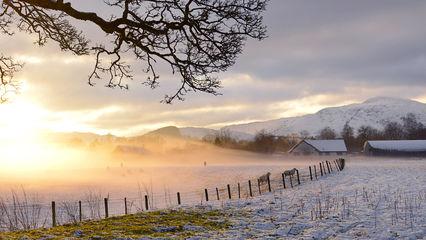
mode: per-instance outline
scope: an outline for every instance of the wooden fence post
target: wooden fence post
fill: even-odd
[[[55,201],[52,201],[51,205],[52,203],[52,226],[55,227],[56,225],[56,212],[55,205]]]
[[[125,210],[124,208],[125,212],[125,216],[126,215],[128,214],[127,205],[127,198],[124,198],[124,206]]]
[[[259,195],[261,195],[261,190],[260,181],[258,178],[258,185]]]
[[[316,180],[317,178],[317,174],[316,165],[314,165],[314,171]]]
[[[322,162],[322,166],[324,171],[324,175],[328,174],[327,173],[326,170],[326,166],[324,162]]]
[[[231,199],[231,193],[230,186],[231,185],[227,184],[228,194],[229,199]]]
[[[80,223],[82,220],[82,204],[80,200],[79,202],[79,217]]]
[[[241,198],[240,189],[240,183],[238,183],[238,194],[239,200]]]
[[[105,212],[105,218],[108,218],[109,216],[108,200],[108,198],[104,198],[104,202]]]
[[[149,209],[149,204],[148,199],[148,195],[145,195],[145,205],[147,212]]]
[[[321,172],[321,176],[323,176],[323,171],[321,161],[319,164]]]
[[[269,175],[267,175],[267,179],[268,187],[269,192],[271,192],[271,188],[270,179]]]
[[[252,191],[252,187],[251,182],[252,181],[248,180],[249,188],[249,193],[251,198],[253,196]]]
[[[311,166],[309,166],[310,177],[311,181],[313,180],[312,173]]]
[[[105,218],[108,218],[109,214],[108,213],[108,198],[104,198],[104,202],[105,212]]]
[[[285,178],[285,176],[283,172],[282,174],[283,188],[286,189]]]
[[[327,163],[328,174],[332,173],[330,171],[330,165],[328,165],[328,161],[325,161],[326,165]]]
[[[335,160],[335,164],[337,169],[340,171],[341,171],[341,170],[338,164],[337,160]]]
[[[205,189],[205,193],[206,201],[209,201],[208,195],[208,191],[209,190]]]
[[[220,200],[219,193],[219,191],[217,187],[216,186],[217,199],[218,200]]]
[[[178,205],[181,205],[181,201],[180,192],[177,192],[177,195]]]
[[[300,182],[299,171],[300,170],[296,169],[297,175],[298,185],[300,185]]]

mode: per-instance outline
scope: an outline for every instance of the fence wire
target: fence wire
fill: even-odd
[[[325,161],[309,167],[297,170],[295,175],[288,176],[284,176],[284,173],[275,175],[268,176],[268,181],[260,183],[258,178],[253,178],[231,184],[222,184],[218,186],[211,184],[204,189],[178,192],[171,192],[170,189],[165,188],[163,193],[153,193],[153,190],[148,188],[124,198],[108,197],[104,198],[101,193],[91,192],[85,195],[85,200],[77,201],[62,201],[47,203],[41,203],[37,198],[31,198],[23,191],[22,197],[17,192],[12,192],[12,197],[8,199],[0,198],[0,231],[28,230],[43,227],[48,227],[70,223],[77,223],[83,221],[101,219],[106,217],[119,216],[141,212],[177,207],[178,205],[191,206],[228,200],[229,199],[243,199],[258,196],[272,191],[283,190],[294,187],[304,183],[318,179],[323,176],[340,171],[345,167],[345,159],[338,159],[333,161]],[[178,200],[178,193],[180,197]]]

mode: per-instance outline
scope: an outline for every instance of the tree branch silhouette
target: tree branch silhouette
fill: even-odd
[[[117,13],[108,19],[103,18],[96,12],[86,12],[80,11],[73,7],[71,3],[60,0],[3,0],[0,10],[0,30],[4,33],[11,34],[10,29],[11,24],[16,23],[20,31],[38,35],[37,44],[44,45],[49,38],[58,43],[62,51],[70,51],[78,55],[84,55],[93,54],[95,58],[95,65],[88,79],[89,85],[94,85],[97,79],[107,79],[107,87],[129,89],[126,81],[133,78],[132,67],[124,61],[124,54],[129,53],[135,57],[149,76],[144,83],[153,89],[158,86],[160,77],[155,70],[156,63],[160,61],[168,65],[172,73],[180,75],[180,84],[175,93],[165,96],[164,103],[170,103],[176,99],[183,100],[188,91],[198,91],[218,95],[221,82],[215,75],[226,70],[235,63],[237,57],[242,51],[245,41],[249,38],[261,40],[266,37],[266,31],[261,14],[265,9],[268,0],[109,0],[103,2]],[[89,40],[70,21],[71,19],[92,22],[111,38],[112,42],[107,45],[98,42],[91,46]]]

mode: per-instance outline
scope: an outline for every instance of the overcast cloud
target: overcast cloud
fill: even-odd
[[[51,114],[45,118],[53,124],[65,118],[73,119],[74,123],[98,132],[110,132],[121,135],[136,135],[155,127],[172,124],[180,126],[218,127],[231,123],[265,120],[314,112],[324,107],[363,101],[373,96],[395,96],[426,101],[426,27],[426,1],[420,0],[401,1],[393,0],[369,1],[326,0],[319,1],[297,0],[271,0],[264,17],[269,37],[262,42],[249,40],[237,62],[228,72],[220,74],[224,88],[219,91],[224,95],[216,97],[200,93],[190,93],[184,102],[177,101],[172,105],[161,104],[164,95],[172,93],[179,85],[179,77],[171,75],[167,68],[160,67],[160,88],[152,90],[141,84],[146,77],[138,70],[141,66],[134,62],[135,78],[129,91],[113,90],[103,87],[105,82],[100,81],[95,88],[87,85],[87,77],[94,63],[92,57],[77,57],[59,51],[57,46],[50,44],[43,48],[32,46],[33,39],[21,34],[12,38],[0,37],[0,52],[6,55],[25,56],[28,64],[17,77],[26,81],[26,89],[19,97],[37,105]],[[92,26],[80,24],[95,41],[102,40],[106,37]],[[79,0],[70,2],[89,11],[91,3]],[[90,112],[98,112],[90,118],[82,118]]]

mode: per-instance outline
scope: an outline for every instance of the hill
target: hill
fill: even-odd
[[[414,113],[419,122],[426,123],[426,104],[408,99],[385,97],[375,97],[367,100],[361,103],[352,104],[339,107],[326,108],[321,110],[316,113],[297,117],[283,118],[274,120],[227,126],[222,129],[241,132],[249,134],[254,134],[263,129],[270,133],[279,136],[288,135],[294,133],[299,133],[302,131],[308,131],[309,135],[314,136],[318,134],[320,130],[326,127],[330,127],[339,134],[346,122],[356,130],[363,125],[368,125],[381,130],[385,124],[391,121],[402,122],[400,118],[405,116],[409,113]]]

